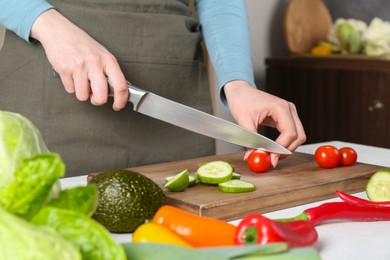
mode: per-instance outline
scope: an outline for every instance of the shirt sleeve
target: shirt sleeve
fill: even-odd
[[[254,80],[254,76],[252,60],[252,53],[250,43],[250,39],[248,19],[245,0],[196,0],[196,7],[202,32],[210,59],[213,66],[220,91],[220,97],[223,104],[227,104],[223,89],[223,86],[228,82],[234,80],[246,80],[251,86],[256,87]]]
[[[29,37],[32,26],[35,21],[40,14],[49,9],[54,7],[44,0],[0,0],[0,24],[6,28],[14,32],[19,36],[28,42],[32,42],[32,39]]]

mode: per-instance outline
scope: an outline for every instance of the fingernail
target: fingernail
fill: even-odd
[[[271,163],[274,169],[275,168],[276,168],[277,165],[279,160],[279,155],[275,154],[271,154]]]

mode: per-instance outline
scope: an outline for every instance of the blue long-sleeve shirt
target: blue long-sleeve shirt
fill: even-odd
[[[246,80],[250,85],[255,86],[253,71],[252,56],[248,20],[245,0],[196,0],[196,7],[209,56],[213,65],[220,90],[228,82],[234,80]],[[221,95],[221,99],[225,104],[225,98],[222,90]]]
[[[255,86],[250,43],[248,20],[245,0],[196,0],[195,2],[199,19],[210,59],[212,63],[220,90],[228,82],[234,80],[246,80],[250,85]],[[37,17],[45,11],[54,7],[44,0],[0,0],[0,24],[12,31],[28,42],[32,26]],[[221,91],[221,101],[226,104],[223,92]]]
[[[45,11],[54,7],[47,2],[43,0],[0,0],[0,24],[12,31],[27,41],[29,41],[30,32],[33,24],[39,15]]]

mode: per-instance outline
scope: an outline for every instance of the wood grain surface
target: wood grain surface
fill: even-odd
[[[310,53],[311,49],[320,41],[324,41],[327,39],[327,35],[333,21],[328,9],[324,4],[322,0],[289,0],[286,10],[285,17],[285,36],[288,49],[293,53],[297,54],[306,53]]]
[[[322,169],[316,164],[312,155],[300,153],[295,153],[280,161],[278,167],[261,174],[255,174],[250,171],[243,160],[244,151],[236,153],[199,158],[188,160],[136,167],[131,169],[147,176],[157,183],[164,191],[167,197],[167,204],[173,205],[199,215],[226,220],[233,220],[241,218],[252,212],[264,213],[334,197],[336,197],[335,190],[339,189],[345,192],[359,192],[364,190],[370,176],[375,172],[384,167],[359,163],[349,167],[339,167],[331,169]],[[189,188],[182,192],[171,192],[163,188],[165,182],[163,178],[176,174],[185,169],[189,170],[190,174],[194,174],[200,164],[215,160],[223,160],[234,165],[236,172],[241,174],[241,179],[254,183],[256,187],[255,192],[241,193],[224,193],[218,190],[217,186],[198,183],[193,187]]]

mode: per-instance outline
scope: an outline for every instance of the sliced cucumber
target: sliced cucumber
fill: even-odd
[[[251,183],[245,181],[233,179],[226,182],[220,183],[218,185],[218,189],[223,192],[233,193],[250,192],[255,190],[255,185]]]
[[[232,179],[237,179],[238,181],[241,177],[241,175],[239,173],[233,172],[232,177]]]
[[[202,165],[197,169],[196,173],[196,177],[200,182],[210,184],[216,184],[228,181],[232,178],[233,171],[233,167],[229,163],[222,161],[212,161]]]
[[[194,176],[190,175],[189,176],[189,187],[191,187],[195,185],[196,183],[196,178]],[[176,176],[168,176],[166,177],[165,178],[165,182],[167,182],[172,178]]]
[[[184,191],[185,189],[189,187],[189,174],[188,170],[183,170],[183,171],[174,176],[168,180],[164,186],[166,188],[171,191],[176,191],[176,192],[180,191]]]
[[[385,169],[387,170],[381,170],[372,175],[369,180],[366,186],[366,194],[370,201],[390,201],[390,169]]]

